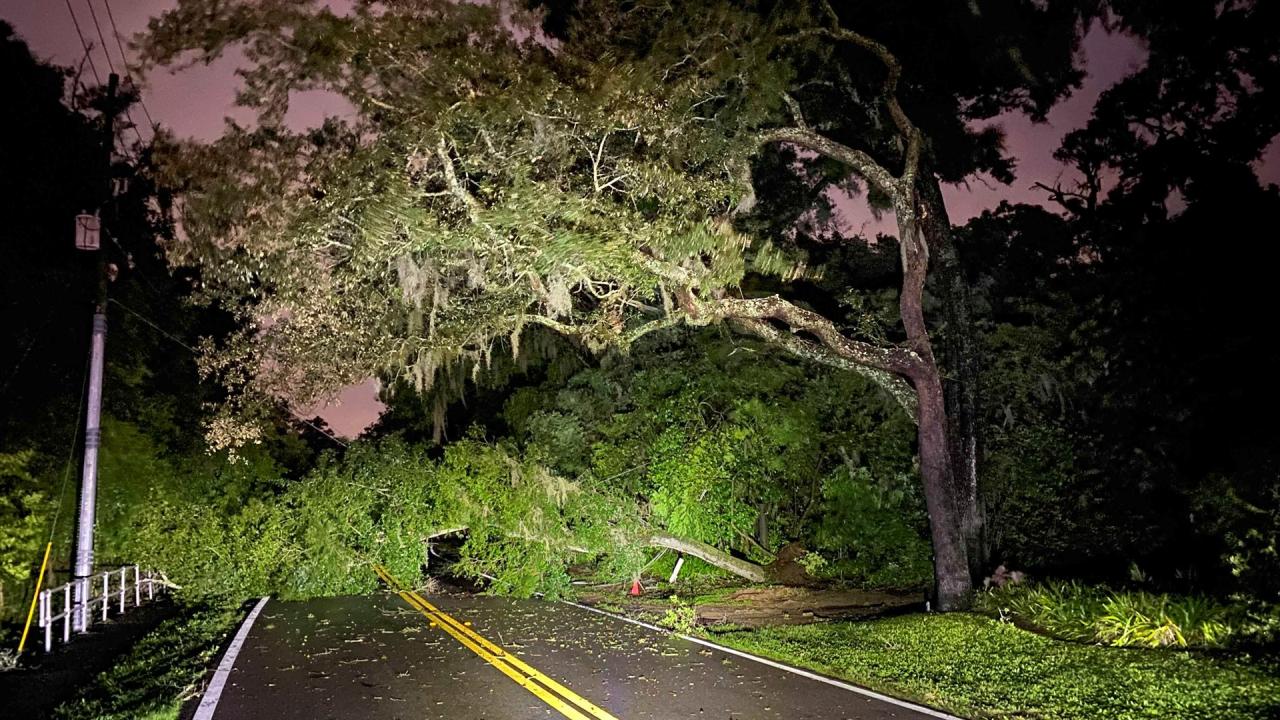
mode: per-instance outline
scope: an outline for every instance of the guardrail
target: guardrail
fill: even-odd
[[[86,578],[71,581],[57,587],[44,590],[39,594],[39,626],[44,631],[44,651],[49,652],[52,648],[54,625],[61,621],[62,643],[69,642],[73,630],[81,633],[87,631],[94,618],[100,616],[101,621],[107,621],[111,607],[118,607],[117,614],[124,613],[131,595],[134,607],[142,605],[144,588],[147,601],[154,598],[157,585],[163,590],[165,584],[151,571],[141,571],[137,565],[111,570]],[[60,599],[60,611],[54,614],[54,603]]]

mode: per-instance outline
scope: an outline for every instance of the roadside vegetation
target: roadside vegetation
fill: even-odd
[[[183,609],[180,615],[163,622],[141,640],[123,657],[88,686],[56,708],[52,716],[58,720],[176,720],[184,703],[198,697],[203,690],[202,681],[216,660],[216,655],[244,615],[237,608],[191,606]]]
[[[1016,582],[976,593],[976,613],[921,613],[919,602],[896,607],[844,608],[849,619],[833,621],[814,616],[813,609],[838,617],[840,612],[816,602],[822,591],[789,594],[791,615],[767,612],[767,605],[780,599],[776,589],[746,587],[712,568],[703,568],[675,586],[655,578],[651,591],[639,599],[589,595],[588,601],[604,609],[653,622],[673,632],[692,635],[970,718],[1078,719],[1197,718],[1249,720],[1280,715],[1280,658],[1275,645],[1276,618],[1249,603],[1131,588],[1117,589],[1071,581]]]
[[[976,606],[1000,618],[1014,621],[1061,639],[1119,647],[1221,648],[1234,646],[1263,645],[1274,641],[1279,619],[1274,612],[1260,613],[1243,603],[1218,601],[1205,596],[1177,595],[1140,590],[1117,590],[1075,582],[1051,582],[1010,584],[978,595]]]
[[[1275,662],[1254,657],[1158,650],[1120,649],[1062,641],[1025,631],[1011,624],[972,614],[918,614],[869,621],[800,625],[716,634],[717,642],[841,678],[866,687],[974,718],[1053,718],[1063,720],[1166,718],[1213,718],[1217,720],[1256,720],[1280,714],[1280,669]]]

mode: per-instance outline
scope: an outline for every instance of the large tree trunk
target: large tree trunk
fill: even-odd
[[[667,548],[696,557],[710,564],[751,581],[763,583],[770,579],[765,567],[735,557],[710,545],[694,540],[682,538],[660,531],[654,531],[648,540],[651,546]]]
[[[919,358],[909,375],[917,394],[918,445],[922,482],[929,519],[934,556],[936,601],[940,610],[946,611],[965,608],[972,586],[963,523],[952,473],[951,448],[948,439],[948,423],[942,381],[923,314],[923,292],[931,251],[918,220],[928,217],[929,210],[913,198],[913,207],[897,209],[904,280],[899,303],[901,316],[910,347]]]
[[[946,435],[947,423],[943,390],[936,366],[922,370],[915,380],[918,396],[918,439],[921,477],[929,520],[934,559],[936,600],[938,609],[944,611],[963,609],[967,604],[971,583],[961,514],[957,505],[954,484],[951,475],[951,458]]]
[[[921,226],[933,256],[932,268],[943,307],[942,363],[946,370],[943,376],[944,399],[947,412],[951,470],[968,556],[971,579],[976,583],[989,569],[989,545],[986,534],[985,512],[978,483],[977,469],[981,447],[981,426],[979,422],[977,397],[979,357],[972,321],[970,295],[937,177],[926,171],[919,182],[922,211]]]
[[[925,234],[932,228],[945,228],[949,247],[949,227],[940,196],[929,202],[937,183],[923,165],[925,138],[904,111],[895,93],[903,70],[897,58],[881,43],[841,26],[834,8],[823,4],[832,27],[813,30],[815,34],[858,46],[879,59],[886,69],[883,94],[885,112],[900,134],[902,171],[897,175],[865,151],[825,137],[807,125],[798,103],[787,94],[783,98],[792,111],[796,126],[772,129],[759,135],[762,143],[782,142],[796,145],[844,163],[891,199],[898,227],[903,276],[899,305],[911,357],[903,357],[896,347],[871,347],[843,336],[829,321],[806,317],[795,309],[775,308],[770,312],[754,315],[787,322],[793,334],[790,339],[767,323],[752,319],[745,324],[753,331],[797,353],[837,364],[816,350],[815,345],[794,336],[799,331],[809,332],[836,359],[874,368],[881,374],[872,377],[904,401],[901,378],[908,378],[914,390],[922,481],[933,541],[937,605],[942,611],[963,608],[972,586],[964,527],[966,514],[961,512],[952,467],[952,451],[942,379],[923,316],[923,293],[930,260],[930,245]],[[927,185],[923,198],[918,184]],[[940,224],[931,226],[935,212]]]
[[[732,318],[742,327],[803,357],[841,367],[872,366],[884,374],[877,380],[897,397],[902,395],[896,383],[904,385],[914,401],[902,404],[913,409],[917,419],[921,476],[930,523],[934,557],[937,607],[941,610],[962,609],[967,603],[971,582],[964,523],[951,470],[951,449],[942,381],[923,315],[923,292],[930,251],[916,219],[921,210],[911,205],[898,209],[903,271],[900,312],[908,340],[907,347],[879,347],[845,337],[828,318],[797,306],[777,296],[748,299],[724,298],[716,304],[722,316]],[[791,332],[779,330],[771,321],[784,323]]]

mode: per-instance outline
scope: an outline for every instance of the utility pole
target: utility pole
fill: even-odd
[[[84,456],[80,488],[74,564],[75,594],[75,617],[77,629],[82,632],[87,629],[87,604],[91,590],[89,577],[93,574],[93,560],[99,447],[101,442],[100,414],[103,385],[105,340],[107,328],[106,312],[108,279],[105,249],[97,247],[97,289],[92,326]],[[110,73],[103,113],[103,140],[108,171],[108,183],[106,199],[98,211],[112,202],[111,171],[115,138],[114,126],[118,108],[117,103],[118,75]]]

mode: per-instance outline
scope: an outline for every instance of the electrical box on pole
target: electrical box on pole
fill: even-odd
[[[100,250],[100,239],[101,225],[99,217],[94,214],[83,213],[76,216],[75,237],[75,245],[78,250],[91,251]]]

